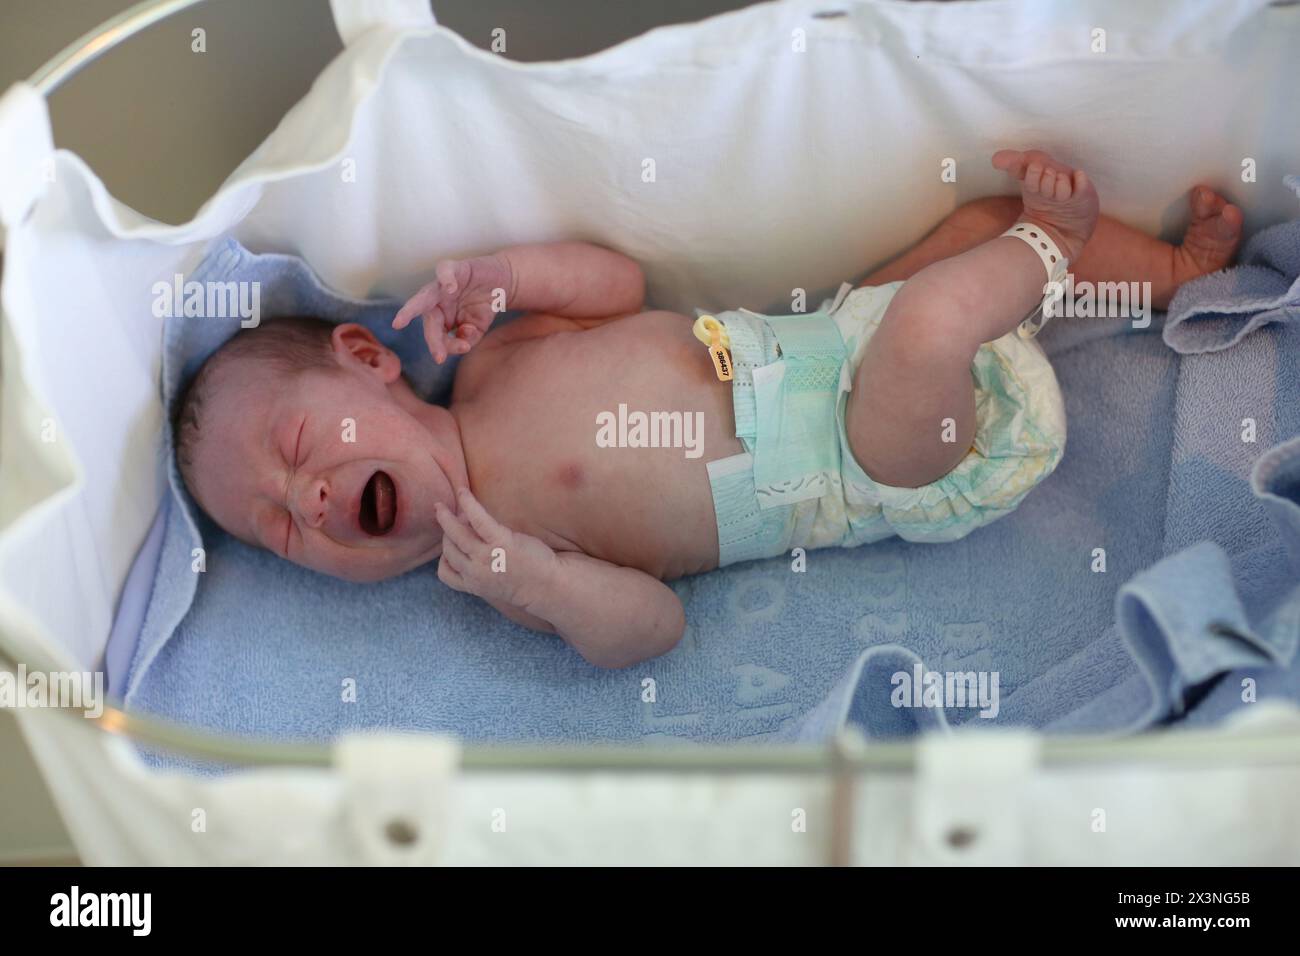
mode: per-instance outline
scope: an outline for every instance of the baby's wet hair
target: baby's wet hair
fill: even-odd
[[[332,353],[331,336],[334,326],[322,320],[302,316],[267,321],[255,328],[242,330],[206,360],[174,403],[172,423],[178,465],[187,486],[193,487],[190,480],[195,448],[202,435],[205,403],[211,398],[215,377],[232,362],[239,360],[264,363],[269,374],[290,374],[313,369],[330,370],[338,368]]]

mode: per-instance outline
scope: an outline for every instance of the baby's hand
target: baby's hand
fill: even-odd
[[[488,601],[507,604],[525,611],[545,594],[559,563],[553,550],[537,538],[508,529],[492,518],[468,490],[464,489],[458,495],[460,514],[455,514],[443,504],[436,505],[436,515],[444,533],[438,578],[455,590],[473,594]]]
[[[505,256],[496,255],[463,260],[443,259],[435,265],[436,281],[421,288],[399,311],[392,324],[394,329],[402,330],[417,316],[422,316],[425,341],[436,362],[441,365],[449,355],[462,355],[468,352],[489,329],[496,315],[506,309],[513,282],[513,273]]]

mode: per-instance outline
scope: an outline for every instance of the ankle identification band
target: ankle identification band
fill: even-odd
[[[1000,235],[1021,239],[1038,255],[1047,272],[1047,283],[1044,289],[1044,298],[1037,308],[1019,324],[1018,333],[1023,338],[1033,338],[1046,323],[1045,306],[1048,301],[1059,296],[1052,289],[1053,283],[1058,290],[1066,277],[1069,262],[1055,243],[1042,228],[1030,223],[1020,222]]]

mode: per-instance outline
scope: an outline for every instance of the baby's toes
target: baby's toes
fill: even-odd
[[[1224,238],[1233,241],[1239,239],[1244,225],[1244,214],[1240,208],[1231,204],[1226,204],[1226,200],[1220,200],[1225,202],[1220,219],[1221,226],[1220,231]]]
[[[1066,171],[1057,176],[1053,198],[1058,202],[1063,202],[1071,198],[1073,190],[1070,173]]]
[[[1027,166],[1023,181],[1023,187],[1026,192],[1033,193],[1038,193],[1040,184],[1044,173],[1044,168],[1040,163],[1034,162],[1030,162]]]
[[[1060,164],[1053,158],[1053,156],[1045,151],[1037,149],[1032,149],[1025,152],[1024,156],[1026,163],[1031,165],[1036,164],[1045,169],[1050,168],[1058,168]]]
[[[1038,191],[1041,196],[1050,199],[1054,196],[1056,183],[1058,178],[1057,170],[1049,166],[1044,169],[1039,185]]]
[[[1193,217],[1182,242],[1175,251],[1175,279],[1179,283],[1225,267],[1230,264],[1240,241],[1244,218],[1238,207],[1229,204],[1208,190],[1213,199],[1203,199],[1198,211],[1196,198],[1193,194]],[[1210,208],[1218,209],[1214,213],[1206,215],[1199,214]]]
[[[994,168],[1005,171],[1018,179],[1023,179],[1026,164],[1024,153],[1018,150],[1004,149],[995,152],[991,161]]]
[[[1191,207],[1194,217],[1200,219],[1212,217],[1220,212],[1226,206],[1226,201],[1212,190],[1205,186],[1197,186],[1191,192]]]

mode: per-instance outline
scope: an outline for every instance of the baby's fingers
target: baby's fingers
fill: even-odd
[[[435,282],[424,286],[409,299],[398,312],[392,323],[392,327],[397,330],[404,329],[413,319],[430,311],[437,306],[441,299],[442,293],[439,284]]]
[[[482,540],[490,545],[502,545],[511,533],[496,521],[476,499],[467,487],[460,491],[458,496],[460,508],[472,529]]]
[[[461,355],[468,353],[483,336],[482,330],[473,325],[461,323],[455,330],[454,337],[450,338],[447,347],[450,354]]]
[[[447,295],[455,295],[459,290],[460,285],[458,275],[459,271],[459,260],[445,259],[437,262],[435,266],[435,274],[442,289]]]
[[[450,539],[444,539],[441,560],[447,561],[452,571],[463,577],[471,565],[469,557]]]
[[[445,320],[441,307],[437,307],[426,316],[423,323],[423,335],[430,353],[437,364],[442,364],[448,356]]]
[[[457,559],[450,556],[445,550],[439,561],[438,578],[444,583],[455,590],[465,592],[468,588],[463,576],[456,566]],[[464,555],[460,555],[459,559],[463,560]]]
[[[444,554],[449,547],[453,547],[466,556],[470,556],[481,547],[482,542],[472,527],[443,504],[439,503],[435,506],[435,514],[444,534]]]

